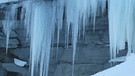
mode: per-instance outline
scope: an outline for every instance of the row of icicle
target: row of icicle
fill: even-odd
[[[135,40],[134,42],[135,36],[135,18],[134,20],[135,16],[135,0],[108,0],[108,4],[109,8],[108,13],[109,11],[109,29],[110,45],[110,54],[111,59],[116,58],[117,53],[119,53],[119,51],[125,49],[125,47],[128,47],[128,51],[127,55],[132,54],[130,53],[135,53]],[[127,46],[126,44],[127,42]]]
[[[31,76],[48,76],[49,63],[50,57],[51,46],[55,32],[55,28],[57,28],[57,48],[59,44],[60,31],[62,31],[62,28],[65,28],[65,35],[66,37],[65,42],[67,43],[64,45],[68,47],[69,37],[69,33],[70,31],[72,35],[71,39],[72,39],[73,55],[72,68],[72,76],[73,76],[74,72],[74,65],[77,42],[78,38],[78,34],[80,30],[83,30],[83,36],[85,33],[85,27],[88,22],[89,22],[89,18],[92,18],[93,28],[94,31],[95,29],[95,27],[96,15],[102,13],[102,15],[105,11],[106,7],[106,0],[56,0],[52,1],[23,1],[17,4],[13,4],[10,6],[2,6],[7,8],[5,12],[5,20],[3,20],[3,28],[6,35],[6,54],[8,51],[8,46],[10,31],[12,30],[19,25],[16,26],[17,21],[18,21],[16,17],[17,17],[17,12],[18,12],[17,8],[21,6],[20,21],[24,23],[24,27],[26,27],[27,31],[27,36],[30,36],[31,40],[30,41],[30,60],[31,72]],[[64,16],[66,18],[63,20]],[[57,52],[58,54],[58,49]]]

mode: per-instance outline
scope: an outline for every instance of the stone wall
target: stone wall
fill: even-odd
[[[96,28],[95,34],[94,32],[93,34],[93,30],[90,24],[89,28],[88,26],[87,28],[85,36],[85,39],[83,41],[79,41],[77,47],[77,49],[75,59],[75,70],[74,75],[77,76],[86,76],[91,75],[95,73],[105,69],[109,67],[110,67],[108,62],[109,60],[109,38],[107,16],[99,16],[101,17],[97,17]],[[67,48],[61,47],[59,49],[60,53],[59,54],[59,59],[58,61],[59,62],[54,62],[56,57],[55,55],[55,51],[54,50],[51,54],[51,62],[50,67],[52,68],[52,67],[56,69],[51,69],[50,70],[50,76],[71,76],[72,66],[72,48],[70,45],[68,50],[65,49]],[[57,63],[57,65],[55,64]]]
[[[90,25],[86,27],[86,31],[84,39],[82,39],[78,40],[77,48],[76,52],[75,61],[75,67],[74,76],[86,76],[91,75],[95,73],[105,69],[109,67],[109,62],[108,64],[109,56],[109,42],[108,23],[108,19],[107,14],[102,16],[97,16],[96,21],[96,29],[94,33],[93,32],[92,24],[88,24]],[[3,31],[3,27],[1,25],[3,24],[0,24],[0,76],[30,76],[29,65],[27,64],[26,66],[22,67],[20,67],[14,64],[14,57],[27,62],[28,63],[29,63],[30,53],[30,44],[29,37],[27,37],[26,33],[26,29],[25,29],[22,27],[15,28],[11,33],[10,35],[9,42],[9,48],[7,56],[6,53],[5,49],[6,41],[6,37]],[[49,75],[50,76],[71,76],[72,62],[72,48],[71,43],[70,41],[68,45],[68,49],[67,50],[64,44],[64,35],[65,34],[61,33],[59,46],[58,47],[59,52],[58,55],[58,59],[56,59],[57,55],[56,54],[57,49],[56,44],[56,36],[54,42],[54,46],[52,46],[50,62]]]

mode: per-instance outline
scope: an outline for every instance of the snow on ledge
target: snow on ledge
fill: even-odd
[[[19,66],[22,67],[27,64],[27,62],[14,58],[14,63]]]
[[[131,55],[126,57],[126,61],[120,64],[108,69],[95,74],[96,75],[91,75],[94,76],[135,76],[135,54],[131,54]]]
[[[113,59],[110,60],[109,63],[112,62],[122,62],[126,61],[126,57],[128,56],[124,56],[120,57]]]

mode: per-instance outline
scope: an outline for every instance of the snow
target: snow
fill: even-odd
[[[100,72],[94,75],[91,76],[135,76],[134,67],[135,69],[135,54],[132,53],[131,55],[126,57],[126,61],[120,64],[106,70]]]
[[[27,62],[14,58],[14,63],[19,66],[22,67],[26,65],[27,63]]]
[[[120,57],[119,57],[109,60],[109,62],[124,62],[126,60],[126,56],[122,56]]]

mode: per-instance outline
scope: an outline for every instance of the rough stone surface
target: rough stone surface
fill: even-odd
[[[15,72],[19,73],[23,76],[25,76],[28,70],[29,69],[23,68],[25,67],[20,67],[16,65],[13,63],[2,63],[2,67],[6,69],[7,71],[11,72]]]
[[[17,48],[19,43],[17,39],[10,39],[9,42],[8,46],[9,44],[9,48]],[[1,39],[0,42],[0,48],[5,48],[6,44],[6,39]]]
[[[6,52],[1,52],[1,51],[3,51],[3,50],[0,49],[0,61],[1,63],[12,63],[13,62],[13,58],[11,58],[10,57],[6,55]],[[4,51],[5,51],[5,50]]]
[[[53,76],[57,75],[58,76],[71,76],[72,68],[71,70],[71,65],[69,64],[61,64],[59,65],[58,65],[56,69],[57,69],[54,74]]]
[[[23,75],[17,72],[12,72],[8,71],[7,74],[7,76],[21,76]]]
[[[17,35],[15,31],[11,31],[10,36],[10,38],[17,37]]]
[[[17,36],[18,41],[19,39],[19,43],[21,47],[29,47],[30,45],[30,41],[28,35],[26,33],[26,29],[22,28],[17,28],[16,30]]]
[[[4,35],[1,31],[0,34],[0,40],[5,39]]]
[[[0,67],[0,76],[6,76],[7,74],[7,72],[4,68]]]
[[[2,27],[2,20],[0,20],[0,27]]]
[[[101,63],[101,64],[108,61],[109,54],[108,56],[106,55],[110,53],[106,52],[110,49],[104,48],[101,49],[101,47],[94,47],[96,48],[88,46],[87,47],[79,48],[77,48],[76,55],[75,63],[79,64],[83,63],[81,64],[86,63]],[[61,62],[65,62],[70,63],[72,62],[72,52],[73,54],[72,50],[67,50],[69,51],[65,51],[65,54],[64,52],[62,59],[61,57]]]
[[[93,64],[77,64],[75,65],[74,76],[87,76],[93,74],[92,72],[96,73],[97,69],[99,71],[103,69],[103,67],[104,66],[100,65],[97,66],[99,67],[94,67],[98,65]],[[62,63],[64,64],[59,64],[56,69],[57,69],[54,74],[53,76],[57,75],[58,76],[71,76],[72,72],[72,65],[67,63]]]
[[[94,33],[91,31],[87,31],[85,38],[85,41],[83,43],[79,44],[78,45],[76,52],[75,61],[75,71],[74,76],[86,76],[91,75],[106,68],[107,67],[109,66],[104,66],[108,63],[109,57],[109,48],[107,41],[109,39],[106,39],[107,42],[103,42],[106,40],[104,38],[100,39],[101,34],[105,34],[103,33],[108,31],[106,31],[99,33],[101,31],[98,31]],[[60,63],[61,64],[58,64],[54,74],[53,76],[57,75],[60,76],[71,76],[72,60],[72,56],[73,50],[72,52],[72,47],[70,47],[67,51],[66,50],[61,58]]]
[[[2,27],[1,21],[0,23],[0,27]]]
[[[16,57],[22,60],[29,62],[30,54],[30,48],[19,48],[15,49],[9,52],[13,55],[15,56],[13,57]]]

